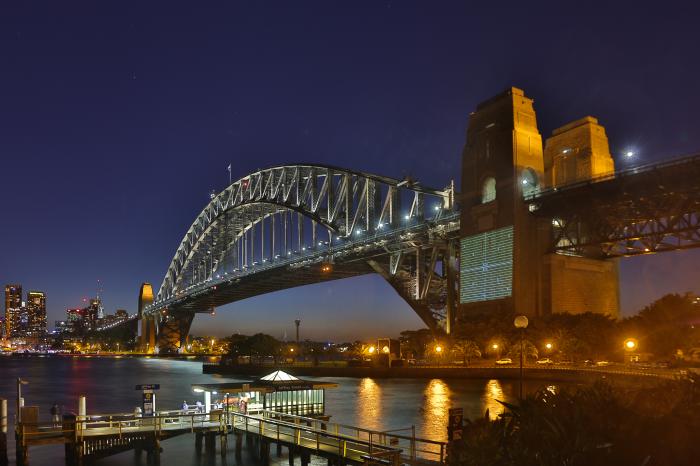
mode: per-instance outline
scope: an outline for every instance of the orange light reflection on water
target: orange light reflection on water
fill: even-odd
[[[490,419],[495,419],[504,412],[504,406],[498,401],[505,401],[505,396],[500,382],[495,379],[491,379],[486,384],[484,393],[482,397],[482,400],[484,408],[484,412],[488,409]]]
[[[372,378],[363,378],[360,382],[358,390],[357,405],[357,412],[362,414],[362,426],[370,429],[381,430],[385,420],[382,417],[382,389]]]
[[[423,422],[418,436],[425,438],[436,438],[436,434],[441,441],[446,437],[447,424],[449,415],[448,412],[451,407],[451,391],[448,385],[443,381],[439,379],[432,379],[428,384],[424,391],[422,412]]]

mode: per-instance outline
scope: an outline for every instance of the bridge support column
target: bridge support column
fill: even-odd
[[[207,432],[205,435],[205,453],[210,456],[215,454],[216,450],[216,442],[215,433],[211,432]]]
[[[277,443],[276,446],[276,455],[277,457],[281,457],[282,455],[282,447],[281,443]]]
[[[7,400],[5,399],[0,399],[0,466],[5,466],[8,464],[7,449],[7,413],[8,415]]]
[[[304,466],[308,466],[310,462],[310,453],[303,450],[301,450],[300,453],[301,465]]]
[[[235,454],[237,459],[241,459],[242,444],[243,434],[239,432],[235,432]]]
[[[65,462],[67,466],[76,466],[78,462],[77,454],[76,435],[76,416],[73,414],[64,414],[62,421],[62,429],[64,432],[65,443],[64,447],[65,453]]]
[[[266,465],[269,461],[270,451],[270,442],[267,440],[261,438],[260,441],[260,446],[259,450],[260,454],[260,458]]]
[[[201,454],[202,446],[202,441],[203,435],[200,431],[195,434],[195,449],[197,454]]]
[[[220,453],[222,457],[225,457],[227,453],[228,441],[228,436],[226,432],[221,432],[220,435]]]
[[[184,348],[189,330],[194,317],[194,312],[188,311],[177,311],[173,310],[166,313],[159,318],[158,332],[156,346],[159,354],[168,353],[179,353],[182,348]]]
[[[294,466],[294,455],[295,453],[294,448],[293,446],[289,446],[288,450],[288,465],[290,466]]]
[[[138,314],[139,326],[137,330],[139,338],[138,343],[140,351],[150,353],[155,349],[155,331],[153,319],[151,316],[145,314],[144,309],[153,302],[153,293],[152,286],[148,283],[142,283],[139,293],[138,304]]]

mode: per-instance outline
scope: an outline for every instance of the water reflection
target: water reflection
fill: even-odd
[[[371,429],[380,430],[383,424],[382,413],[382,389],[372,378],[363,378],[360,382],[358,388],[358,396],[356,400],[358,413],[362,413],[362,419],[365,427]]]
[[[84,359],[58,356],[49,358],[0,357],[0,397],[14,399],[17,377],[26,378],[30,383],[23,390],[27,404],[40,406],[40,418],[48,420],[51,406],[55,403],[63,405],[65,411],[77,411],[79,394],[87,395],[88,413],[111,412],[130,412],[141,403],[140,392],[133,390],[136,384],[159,383],[158,404],[161,409],[177,409],[184,399],[193,402],[192,383],[224,382],[231,378],[246,380],[247,376],[222,377],[202,373],[202,362],[181,361],[172,359],[108,358]],[[466,419],[483,418],[486,408],[493,418],[504,409],[496,400],[515,402],[517,395],[517,381],[504,381],[476,379],[387,379],[323,378],[303,377],[338,383],[338,388],[326,392],[327,413],[332,416],[332,422],[361,426],[377,430],[403,429],[406,434],[414,424],[417,436],[437,440],[447,441],[447,421],[449,408],[462,407]],[[164,442],[161,464],[171,466],[208,465],[203,456],[197,456],[194,450],[194,435],[178,437]],[[63,460],[63,446],[38,447],[30,453],[32,466],[52,466]],[[247,454],[245,448],[242,460],[237,462],[233,453],[235,442],[229,442],[229,453],[225,458],[217,454],[211,466],[261,466],[256,453]],[[144,465],[146,460],[136,461],[132,451],[99,461],[102,466]],[[533,381],[524,385],[527,393],[545,389],[558,390],[562,385],[547,387],[553,382]],[[287,466],[287,457],[278,458],[273,455],[270,466]],[[325,460],[318,460],[310,466],[325,466]],[[11,459],[14,454],[14,442],[9,442]],[[13,403],[9,403],[11,420],[14,412]]]
[[[502,385],[497,379],[491,379],[486,383],[484,395],[482,397],[484,407],[484,411],[488,410],[490,419],[495,419],[504,412],[504,406],[498,401],[505,401],[505,397]]]
[[[428,382],[424,391],[423,404],[421,411],[423,422],[420,431],[420,436],[428,438],[434,438],[437,433],[441,434],[446,431],[448,416],[448,411],[451,406],[451,391],[449,387],[443,380],[437,379],[433,379]]]

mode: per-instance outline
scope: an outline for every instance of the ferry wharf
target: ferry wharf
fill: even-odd
[[[80,397],[78,414],[64,414],[61,420],[42,422],[38,421],[39,406],[21,406],[15,424],[17,466],[28,466],[30,448],[43,445],[64,444],[66,465],[79,466],[131,450],[139,459],[145,452],[147,463],[159,465],[164,441],[185,434],[194,434],[194,447],[197,454],[226,456],[231,451],[240,459],[245,441],[245,450],[254,452],[265,465],[269,462],[272,446],[278,458],[287,449],[290,466],[308,466],[312,456],[326,459],[329,466],[364,465],[399,466],[437,466],[445,463],[447,446],[445,442],[416,438],[414,428],[380,431],[331,422],[316,402],[324,398],[313,393],[320,385],[310,386],[297,378],[283,381],[262,380],[240,385],[245,391],[236,394],[251,402],[241,410],[228,404],[230,392],[238,388],[232,384],[215,384],[193,385],[193,392],[202,393],[208,401],[212,394],[226,393],[226,406],[208,403],[195,410],[156,411],[151,415],[130,413],[86,414],[86,397]],[[229,441],[235,444],[229,451]]]

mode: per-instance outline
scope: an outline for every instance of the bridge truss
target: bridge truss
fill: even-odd
[[[455,241],[460,227],[453,186],[440,190],[426,188],[411,180],[400,180],[323,165],[289,165],[259,171],[235,181],[213,198],[197,217],[183,238],[172,260],[153,304],[146,308],[145,314],[158,320],[158,328],[165,341],[160,346],[176,347],[194,312],[210,312],[218,306],[265,293],[301,285],[378,272],[411,306],[430,328],[449,327],[457,294],[457,263]]]
[[[690,157],[624,171],[613,175],[542,192],[529,198],[530,210],[536,215],[552,222],[552,250],[560,253],[603,258],[638,255],[700,247],[700,154]]]

